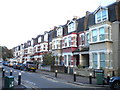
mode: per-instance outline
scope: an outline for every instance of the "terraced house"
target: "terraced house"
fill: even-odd
[[[18,46],[14,48],[14,54],[15,58],[24,57],[24,60],[29,60],[29,58],[31,54],[29,53],[33,50],[34,61],[35,60],[41,60],[40,62],[42,62],[42,54],[44,52],[52,52],[55,57],[55,65],[58,66],[63,66],[67,67],[72,68],[72,71],[76,71],[79,74],[89,75],[90,72],[95,69],[103,69],[106,75],[109,73],[111,76],[114,72],[115,75],[120,75],[120,64],[119,60],[120,56],[120,1],[118,0],[116,2],[110,5],[104,7],[100,6],[93,12],[91,13],[87,11],[85,16],[81,18],[75,17],[72,20],[68,20],[66,24],[56,27],[43,35],[38,35],[37,38],[37,44],[33,45],[32,46],[28,48],[29,45],[26,46],[26,44],[22,44],[21,48]],[[80,66],[81,70],[78,70],[78,66]],[[70,73],[69,69],[67,73]]]
[[[59,27],[55,27],[53,32],[54,34],[53,33],[52,46],[52,53],[54,54],[55,58],[55,65],[60,66],[63,64],[62,61],[62,42],[63,30],[63,26],[57,26]]]

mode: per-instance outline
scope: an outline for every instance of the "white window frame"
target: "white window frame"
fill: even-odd
[[[85,35],[86,34],[82,33],[78,36],[80,36],[80,46],[84,46],[85,44]],[[83,35],[83,39],[82,37]],[[83,44],[83,42],[84,42],[84,43]]]
[[[68,23],[68,33],[72,32],[76,30],[76,22],[74,21],[70,21],[72,22]]]
[[[92,41],[92,42],[97,42],[98,41],[98,37],[99,33],[98,35],[98,29],[93,29],[92,32],[92,39],[91,37]],[[94,37],[93,35],[93,31],[96,31],[96,35]],[[93,40],[96,36],[96,40],[94,41]]]
[[[105,52],[101,52],[99,53],[100,57],[100,68],[107,68],[106,67],[106,53]],[[105,57],[103,61],[101,58],[101,55],[104,54]],[[104,62],[105,66],[103,67],[101,65],[102,62]]]
[[[44,36],[44,41],[48,41],[48,34],[47,32]]]
[[[57,30],[57,36],[62,36],[62,34],[63,28],[61,27],[60,26]]]
[[[85,34],[85,45],[89,45],[90,41],[90,34],[91,33],[87,32]]]
[[[71,47],[71,38],[73,37],[69,36],[68,39],[68,47]]]
[[[98,23],[108,20],[108,8],[104,8],[104,9],[100,9],[95,15],[95,23]],[[103,17],[103,14],[102,13],[105,9],[106,14],[106,19],[104,21]],[[100,14],[100,18],[101,16],[100,21],[98,21],[97,17],[98,19],[98,14]]]
[[[41,41],[41,35],[38,39],[38,43],[42,42]]]
[[[100,27],[98,30],[99,30],[99,41],[104,41],[105,39],[106,38],[105,35],[106,37],[105,27]],[[101,28],[103,28],[104,33],[102,34],[101,33],[100,29],[101,31]],[[104,39],[101,39],[102,36],[104,36],[104,38]]]
[[[96,53],[92,53],[92,61],[93,59],[92,63],[93,61],[93,66],[92,67],[97,69],[98,68],[98,54]],[[96,55],[96,58],[94,59],[94,55]],[[97,57],[97,60],[94,60],[96,59]],[[96,61],[96,65],[95,63]]]
[[[104,42],[104,41],[112,41],[112,39],[111,39],[111,25],[108,24],[104,24],[96,27],[94,27],[89,30],[90,33],[90,43],[99,43],[99,42]],[[104,36],[105,38],[103,40],[100,40],[100,28],[102,28],[103,27],[104,28]],[[93,41],[93,30],[97,30],[97,41]],[[108,28],[108,27],[110,27]],[[109,28],[110,28],[110,29]],[[109,29],[109,30],[108,30]]]

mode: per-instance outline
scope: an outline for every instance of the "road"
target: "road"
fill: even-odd
[[[18,73],[21,72],[22,78],[22,84],[26,86],[28,88],[58,88],[56,89],[60,88],[58,89],[63,88],[75,89],[79,89],[81,88],[83,90],[109,90],[104,87],[100,88],[102,87],[85,86],[82,86],[70,83],[60,81],[55,78],[51,77],[48,75],[46,75],[39,73],[32,72],[22,71],[15,69],[5,66],[4,67],[6,71],[6,75],[9,75],[10,74],[10,70],[14,71],[13,72],[13,77],[14,75],[16,82],[18,78]]]

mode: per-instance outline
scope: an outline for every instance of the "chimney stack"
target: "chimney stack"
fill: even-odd
[[[86,16],[87,16],[91,13],[89,11],[86,11]]]

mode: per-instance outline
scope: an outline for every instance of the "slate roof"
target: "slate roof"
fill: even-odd
[[[116,5],[118,3],[113,3],[113,4],[108,6],[108,13],[109,21],[113,22],[117,20],[116,13],[116,9],[115,11]]]
[[[83,18],[79,18],[77,21],[78,23],[77,32],[85,31],[84,30],[84,21],[85,17],[81,17]]]
[[[48,42],[52,42],[52,34],[53,30],[51,30],[50,32],[49,30],[48,38]]]

